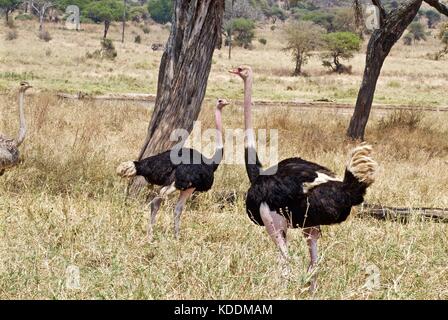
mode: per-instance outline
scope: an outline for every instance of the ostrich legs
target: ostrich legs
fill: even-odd
[[[155,197],[150,204],[151,211],[147,231],[149,241],[152,241],[153,233],[153,228],[156,222],[156,217],[163,199],[167,197],[178,189],[180,192],[179,198],[174,211],[174,233],[177,240],[179,238],[180,226],[180,217],[186,202],[193,192],[204,192],[210,190],[214,181],[214,173],[217,169],[222,159],[223,155],[222,124],[222,111],[223,107],[229,104],[226,99],[218,99],[215,112],[216,132],[217,145],[214,156],[210,159],[193,149],[188,148],[172,149],[151,157],[138,161],[131,161],[120,164],[117,169],[117,174],[122,177],[129,178],[136,176],[143,176],[150,184],[162,186],[158,196]]]
[[[4,174],[5,170],[17,165],[19,160],[19,151],[18,147],[22,144],[25,138],[26,132],[26,126],[24,110],[24,103],[25,91],[32,87],[26,82],[21,82],[19,90],[19,131],[17,139],[12,139],[0,134],[0,177]]]
[[[280,250],[282,263],[287,264],[288,258],[286,233],[288,228],[302,228],[309,248],[310,258],[309,272],[313,272],[318,260],[317,243],[320,233],[319,225],[328,225],[344,222],[351,212],[351,207],[362,203],[366,190],[374,181],[374,175],[377,165],[370,156],[372,149],[370,145],[362,144],[351,151],[343,180],[337,179],[330,170],[320,165],[298,158],[285,159],[273,168],[264,170],[257,156],[251,118],[253,73],[251,68],[247,66],[241,66],[229,72],[242,78],[244,82],[244,110],[246,133],[245,157],[246,169],[251,185],[246,197],[246,210],[249,217],[256,225],[265,226],[266,230]],[[316,287],[316,277],[314,273],[311,280],[310,291],[314,291]]]

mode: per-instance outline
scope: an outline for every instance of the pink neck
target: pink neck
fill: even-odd
[[[255,143],[254,132],[252,124],[252,91],[253,77],[251,74],[244,80],[244,116],[245,120],[246,142],[246,147],[251,147],[255,148]]]
[[[222,128],[222,113],[221,109],[217,108],[216,109],[215,114],[216,132],[216,149],[223,148]]]

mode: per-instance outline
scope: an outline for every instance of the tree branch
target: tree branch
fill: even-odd
[[[380,13],[380,17],[383,22],[387,17],[387,12],[384,7],[381,1],[382,0],[372,0],[373,5],[374,5],[379,9]]]
[[[437,0],[424,0],[424,2],[425,2],[436,9],[438,11],[446,16],[448,16],[448,7],[444,4]]]

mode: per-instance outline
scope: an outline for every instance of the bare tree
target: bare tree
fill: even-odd
[[[54,2],[47,0],[35,0],[31,2],[32,9],[33,8],[39,17],[39,31],[44,31],[44,21],[46,13],[48,9],[54,6]]]
[[[378,79],[384,62],[389,53],[392,48],[415,17],[421,6],[423,0],[408,0],[404,2],[399,6],[388,13],[383,5],[381,0],[372,0],[372,4],[378,8],[380,15],[380,27],[373,32],[368,45],[366,57],[366,63],[362,83],[359,91],[354,113],[351,119],[347,132],[347,136],[353,139],[364,139],[365,129],[368,121]],[[425,0],[425,2],[432,6],[442,13],[448,16],[448,8],[437,0]],[[359,8],[359,0],[355,0],[355,6]]]
[[[176,141],[170,141],[170,134],[175,129],[184,129],[191,133],[194,122],[198,117],[205,94],[208,78],[210,72],[213,53],[216,46],[221,47],[221,31],[225,4],[223,0],[177,0],[174,4],[174,12],[171,32],[160,64],[157,95],[154,111],[149,126],[146,138],[140,153],[139,160],[169,149],[175,145]],[[142,179],[136,179],[130,183],[129,193],[134,195],[147,183]]]

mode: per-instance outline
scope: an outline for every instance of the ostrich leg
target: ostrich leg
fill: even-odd
[[[180,239],[179,238],[180,226],[180,217],[186,202],[190,196],[191,196],[195,189],[191,188],[183,191],[181,191],[178,202],[175,208],[174,215],[174,231],[176,240]]]
[[[309,249],[310,257],[310,263],[308,268],[308,272],[312,274],[309,291],[313,294],[316,290],[317,275],[315,272],[315,268],[317,264],[318,257],[318,253],[317,242],[321,234],[319,225],[316,227],[307,228],[303,229],[304,235],[306,238]]]
[[[150,206],[151,211],[149,224],[148,225],[147,233],[148,241],[152,243],[153,237],[153,228],[156,222],[156,216],[160,208],[160,207],[162,200],[171,194],[176,191],[176,189],[173,183],[172,185],[164,187],[160,191],[158,196],[157,196],[151,201]]]
[[[260,214],[264,224],[268,233],[272,239],[276,244],[280,251],[279,259],[282,266],[282,276],[287,277],[290,273],[288,258],[287,238],[286,240],[288,223],[286,218],[280,215],[275,211],[271,211],[269,207],[266,203],[262,203],[260,207]]]

